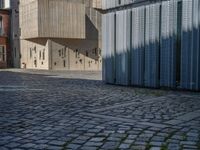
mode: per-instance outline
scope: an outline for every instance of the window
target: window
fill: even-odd
[[[0,61],[5,61],[5,50],[4,46],[0,46]]]
[[[66,67],[66,62],[67,61],[63,60],[63,66]]]
[[[41,59],[41,55],[42,55],[40,50],[39,57],[40,61]]]
[[[34,50],[36,54],[37,52],[36,46],[35,45]]]
[[[30,58],[32,58],[32,49],[30,47]]]
[[[59,56],[60,58],[61,56],[61,50],[58,50]]]
[[[14,51],[15,49],[15,54],[14,52],[15,55],[15,59],[17,54],[16,53],[16,47],[15,47]]]
[[[0,0],[0,9],[4,8],[5,7],[4,0]]]
[[[1,15],[0,18],[0,35],[3,35],[3,19]]]
[[[64,49],[61,49],[62,53],[62,57],[64,57]]]
[[[45,60],[45,48],[43,51],[43,55],[42,53],[43,56],[43,60]]]
[[[97,52],[97,48],[96,49],[95,47],[94,52],[96,56],[98,55]]]
[[[76,51],[75,57],[78,58],[79,57],[79,53],[77,48]]]
[[[67,49],[65,47],[64,52],[64,57],[66,57],[66,55]]]

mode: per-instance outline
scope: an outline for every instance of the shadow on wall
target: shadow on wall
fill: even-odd
[[[154,88],[165,87],[175,89],[175,88],[193,90],[200,91],[200,50],[195,48],[193,49],[191,43],[196,43],[196,47],[198,46],[195,40],[191,41],[192,37],[186,41],[182,43],[182,49],[174,48],[167,45],[171,42],[177,46],[178,43],[174,43],[172,41],[173,37],[169,37],[168,39],[161,39],[162,43],[160,48],[158,44],[158,49],[154,48],[157,43],[153,43],[144,46],[137,49],[132,48],[128,51],[119,54],[115,51],[114,55],[107,57],[103,56],[103,79],[106,83],[122,85],[130,85],[144,87],[149,87]],[[191,32],[184,32],[184,34],[191,34]],[[150,50],[146,48],[151,47]]]
[[[111,84],[128,85],[156,88],[162,87],[195,90],[200,91],[200,86],[200,23],[199,15],[200,7],[195,10],[184,9],[190,5],[197,5],[194,3],[187,4],[177,3],[176,7],[170,8],[169,2],[163,3],[161,8],[160,3],[148,6],[119,11],[115,13],[109,13],[103,16],[103,77],[104,81]],[[200,5],[199,1],[196,1],[198,7]],[[186,21],[181,18],[187,18]],[[177,13],[177,16],[173,15]]]

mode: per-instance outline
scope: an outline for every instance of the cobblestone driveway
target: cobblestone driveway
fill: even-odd
[[[0,150],[40,149],[57,150],[65,149],[92,150],[114,149],[151,150],[183,150],[200,150],[200,93],[166,91],[134,88],[108,85],[103,84],[100,80],[73,79],[61,77],[57,78],[54,74],[53,78],[48,74],[45,75],[7,72],[0,72]],[[76,73],[69,74],[76,77]],[[95,73],[91,79],[95,79]]]

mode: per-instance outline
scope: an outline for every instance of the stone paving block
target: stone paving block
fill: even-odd
[[[160,147],[163,145],[163,142],[156,142],[152,141],[154,142],[150,142],[150,145]]]
[[[5,147],[1,147],[1,150],[9,150],[9,149]]]
[[[116,142],[121,141],[121,138],[117,137],[111,137],[111,136],[106,139],[109,141],[115,141],[113,142],[118,141]]]
[[[12,142],[8,144],[6,144],[6,147],[11,148],[11,149],[17,147],[21,145],[18,143]]]
[[[62,141],[54,140],[47,143],[51,144],[49,145],[61,146],[65,144],[65,141]]]
[[[124,143],[129,144],[135,143],[134,142],[134,140],[128,139],[127,139],[123,141]]]
[[[30,149],[35,147],[37,145],[32,143],[26,143],[28,144],[24,144],[19,147],[21,147],[26,149]]]
[[[146,146],[144,145],[133,145],[131,148],[131,149],[136,150],[145,150],[146,148]]]
[[[117,149],[120,143],[118,142],[105,142],[101,148],[104,149]]]
[[[91,138],[90,141],[97,142],[101,142],[106,138],[104,137],[93,137],[95,138]]]
[[[98,146],[98,147],[104,144],[102,142],[98,142],[88,141],[88,142],[83,145],[90,146]]]
[[[196,142],[192,141],[181,141],[180,144],[185,145],[196,145]]]
[[[130,144],[123,143],[121,144],[120,144],[119,148],[122,149],[129,149],[130,148]]]
[[[81,146],[82,145],[74,144],[69,144],[65,147],[70,148],[75,150],[80,148]]]
[[[150,150],[161,150],[161,147],[151,147]]]
[[[61,150],[63,148],[59,146],[51,146],[51,145],[46,148],[49,150]]]
[[[92,147],[84,146],[79,149],[84,150],[98,150],[100,148],[96,147]]]
[[[47,147],[50,145],[44,144],[36,144],[36,146],[34,148],[38,150],[42,150],[47,149]]]
[[[35,142],[35,143],[40,144],[45,144],[49,142],[49,140],[38,140],[36,141]]]
[[[0,146],[2,146],[10,142],[7,140],[3,140],[1,141],[0,142]]]
[[[180,150],[181,149],[181,145],[172,143],[169,143],[168,145],[168,149],[171,150]]]

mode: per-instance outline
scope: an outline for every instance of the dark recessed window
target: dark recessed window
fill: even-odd
[[[61,50],[58,51],[60,58],[61,56]]]
[[[1,35],[5,34],[3,32],[3,20],[1,15],[0,18],[0,35]]]
[[[43,60],[45,60],[45,48],[43,51]]]
[[[5,61],[5,51],[4,46],[0,46],[0,61]]]
[[[30,47],[30,58],[32,58],[32,49]]]
[[[39,58],[41,61],[41,55],[42,55],[40,50],[39,54]]]
[[[78,58],[79,57],[79,53],[77,48],[76,51],[75,57]]]
[[[67,61],[63,60],[63,66],[66,67],[66,62]]]

